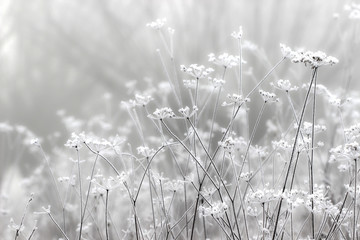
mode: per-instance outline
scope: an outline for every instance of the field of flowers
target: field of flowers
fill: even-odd
[[[39,239],[86,240],[134,239],[138,240],[183,239],[360,239],[360,162],[360,117],[359,72],[360,52],[359,41],[360,4],[346,1],[254,1],[208,1],[174,1],[174,5],[151,1],[137,5],[129,1],[110,1],[104,5],[95,2],[37,0],[32,3],[2,1],[1,18],[10,30],[0,30],[2,42],[0,58],[6,62],[0,69],[0,108],[0,239],[31,240]],[[100,27],[95,35],[91,26]]]

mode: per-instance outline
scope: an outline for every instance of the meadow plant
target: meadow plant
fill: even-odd
[[[167,82],[154,87],[159,89],[166,85],[166,91],[150,89],[135,93],[134,98],[121,103],[117,116],[98,115],[87,121],[77,119],[60,110],[58,114],[69,134],[64,148],[55,148],[48,154],[41,146],[47,140],[38,138],[23,127],[0,123],[0,133],[19,145],[16,135],[21,133],[26,144],[32,143],[32,153],[43,159],[40,170],[36,168],[23,187],[34,193],[27,202],[21,218],[11,218],[6,229],[2,229],[1,239],[155,239],[357,239],[359,235],[359,204],[360,188],[358,181],[360,150],[360,125],[354,121],[351,104],[358,107],[360,99],[344,99],[334,94],[324,85],[318,84],[320,72],[327,71],[326,66],[336,65],[339,60],[319,51],[295,50],[280,43],[278,59],[263,77],[253,84],[247,79],[256,77],[251,73],[245,74],[249,67],[243,57],[243,50],[254,51],[256,46],[245,41],[242,27],[230,35],[237,41],[238,55],[223,53],[218,56],[212,53],[208,55],[209,67],[200,64],[176,65],[173,45],[175,33],[173,29],[164,30],[167,20],[159,19],[146,25],[159,32],[165,55],[159,48],[159,63],[163,68]],[[304,64],[310,77],[308,81],[279,79],[276,70],[287,61]],[[129,118],[121,127],[116,129],[114,117]],[[3,215],[9,215],[7,202],[1,200],[0,207]],[[347,6],[351,19],[356,15],[357,5]]]

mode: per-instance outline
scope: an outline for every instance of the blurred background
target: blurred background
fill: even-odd
[[[59,109],[64,109],[69,113],[81,118],[97,111],[100,106],[99,98],[108,92],[112,94],[114,104],[133,96],[135,88],[141,90],[145,77],[157,81],[166,79],[155,49],[163,47],[155,31],[146,27],[146,23],[159,18],[167,18],[167,25],[175,29],[174,46],[176,59],[179,65],[195,63],[208,65],[206,56],[212,52],[216,54],[226,51],[233,54],[237,54],[237,42],[229,35],[241,25],[244,30],[244,39],[253,42],[267,57],[268,65],[261,64],[257,56],[251,55],[246,60],[251,63],[255,76],[259,77],[281,57],[278,43],[284,43],[292,47],[303,47],[309,50],[321,50],[340,59],[340,65],[336,68],[328,69],[320,79],[325,82],[327,73],[334,81],[325,83],[335,87],[342,83],[351,73],[354,80],[358,74],[358,70],[351,68],[359,61],[360,55],[350,53],[358,53],[359,47],[355,40],[359,39],[359,21],[349,19],[349,13],[343,9],[347,1],[337,0],[294,1],[278,0],[234,1],[198,1],[182,0],[167,2],[155,0],[138,1],[122,0],[88,1],[72,0],[0,0],[0,120],[25,125],[39,136],[45,136],[63,128],[56,113]],[[356,80],[350,82],[352,88],[357,86]]]
[[[360,63],[359,44],[360,36],[359,23],[360,9],[351,16],[352,11],[345,7],[351,1],[337,0],[315,0],[311,1],[295,0],[256,0],[252,1],[240,0],[223,1],[215,0],[174,0],[170,1],[152,0],[133,1],[129,0],[30,0],[0,0],[0,122],[15,126],[23,125],[29,129],[28,137],[37,136],[44,139],[44,147],[48,152],[54,145],[63,146],[69,136],[67,126],[64,122],[64,114],[73,117],[67,120],[73,125],[85,123],[92,116],[106,112],[108,117],[115,116],[119,109],[120,102],[134,97],[135,93],[144,91],[152,83],[157,83],[167,80],[156,49],[165,50],[158,33],[145,25],[159,18],[166,18],[168,27],[175,29],[174,42],[175,63],[188,65],[194,63],[212,66],[208,61],[208,54],[227,52],[234,55],[238,54],[237,42],[230,35],[242,25],[244,32],[243,38],[251,51],[244,50],[244,57],[247,62],[243,70],[251,73],[254,78],[244,78],[245,89],[249,90],[246,81],[258,81],[282,57],[278,43],[284,43],[293,48],[302,48],[313,51],[320,50],[339,59],[340,64],[319,73],[319,82],[343,97],[346,97],[347,89],[359,90],[358,78],[360,69],[355,67]],[[3,134],[1,138],[0,169],[0,186],[9,173],[10,165],[17,165],[26,170],[32,166],[35,160],[42,161],[39,155],[34,156],[27,148],[19,148],[16,144],[23,141],[23,137],[15,135],[10,139]],[[293,80],[299,85],[308,81],[310,72],[302,66],[285,63],[278,69],[272,78],[276,77]],[[127,119],[117,116],[119,126],[126,124]],[[13,191],[17,191],[18,183],[8,181],[7,186],[14,186]],[[169,62],[168,56],[164,56],[165,61]],[[2,125],[1,132],[5,131]]]

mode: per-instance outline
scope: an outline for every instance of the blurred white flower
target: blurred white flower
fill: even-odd
[[[187,67],[183,65],[180,66],[181,70],[182,71],[197,79],[202,79],[207,77],[210,73],[214,71],[214,69],[210,68],[204,68],[206,67],[202,65],[192,64],[191,65]]]
[[[146,24],[146,26],[154,29],[159,30],[164,26],[167,20],[165,19],[167,18],[163,18],[161,19],[157,19],[154,21]]]

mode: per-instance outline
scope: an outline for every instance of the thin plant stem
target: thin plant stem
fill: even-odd
[[[289,177],[295,150],[297,146],[298,137],[300,132],[302,120],[303,120],[305,112],[305,110],[309,96],[316,74],[317,68],[315,68],[312,75],[309,86],[308,91],[307,91],[300,117],[298,127],[296,133],[294,142],[291,155],[289,162],[288,169],[285,178],[282,190],[282,193],[284,193],[286,189],[287,181]],[[272,239],[274,240],[276,236],[276,232],[280,215],[283,199],[284,198],[280,197],[278,208],[276,216],[275,225],[274,227]]]
[[[108,225],[108,203],[109,193],[109,189],[106,189],[106,193],[105,208],[105,226],[106,236],[106,240],[109,240]]]

